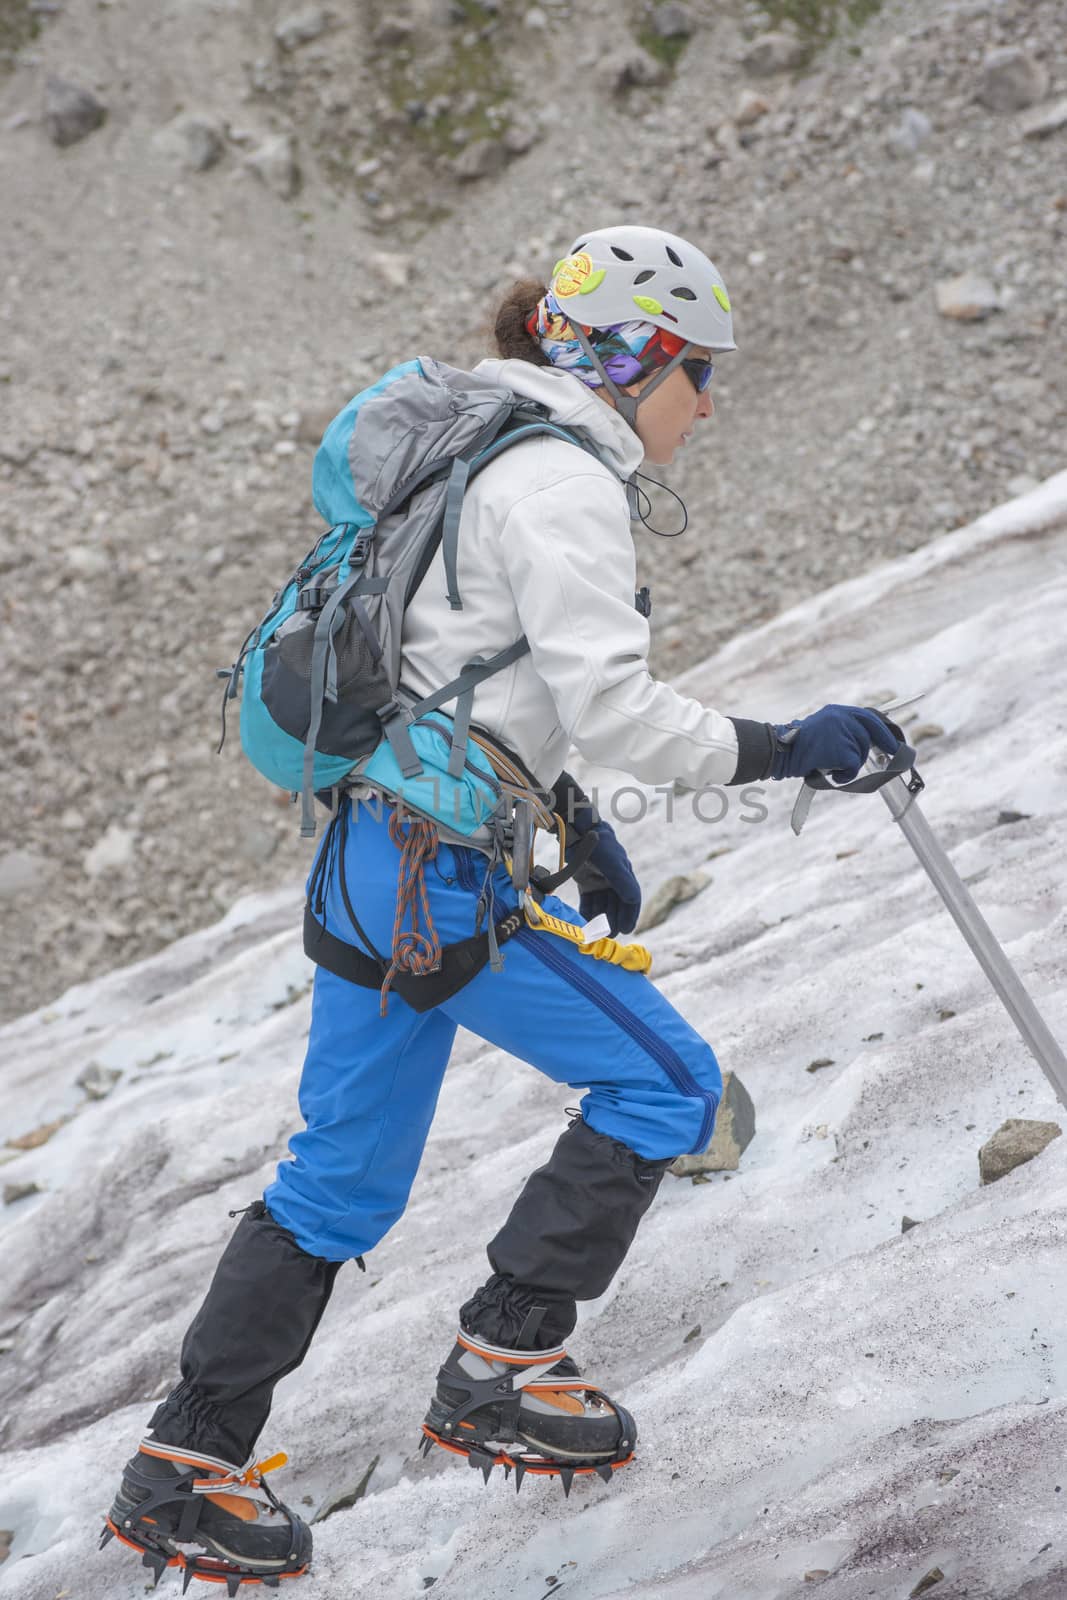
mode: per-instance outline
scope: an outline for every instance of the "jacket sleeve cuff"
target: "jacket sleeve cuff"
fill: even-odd
[[[737,735],[738,745],[738,757],[736,770],[728,785],[766,781],[770,776],[776,746],[774,734],[770,724],[754,720],[730,717]]]
[[[567,828],[568,844],[601,821],[596,808],[577,782],[568,772],[564,771],[557,780],[551,792],[551,805],[554,812],[562,817]]]

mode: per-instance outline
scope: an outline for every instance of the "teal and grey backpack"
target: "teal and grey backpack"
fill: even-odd
[[[218,673],[227,680],[222,715],[242,684],[240,726],[242,749],[256,768],[271,781],[302,797],[301,834],[315,834],[314,795],[341,783],[360,764],[360,775],[433,814],[435,804],[450,827],[471,834],[500,795],[487,759],[469,735],[474,688],[530,649],[524,636],[488,659],[472,658],[456,678],[421,700],[407,704],[398,692],[402,625],[404,612],[442,543],[450,605],[462,610],[457,581],[457,548],[463,496],[469,480],[501,451],[524,438],[549,433],[591,450],[580,432],[551,423],[545,409],[480,376],[421,357],[397,367],[352,399],[328,426],[313,466],[313,499],[328,528],[276,595],[267,613],[245,639],[234,665]],[[451,718],[427,715],[455,699]]]

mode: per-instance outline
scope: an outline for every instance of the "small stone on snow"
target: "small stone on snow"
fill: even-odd
[[[661,924],[677,906],[695,897],[713,880],[707,875],[698,871],[693,873],[672,876],[659,886],[646,905],[636,927],[636,932],[645,932]]]

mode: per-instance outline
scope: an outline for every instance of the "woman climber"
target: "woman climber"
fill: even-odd
[[[136,1548],[157,1575],[172,1564],[191,1577],[272,1585],[306,1571],[312,1547],[308,1526],[274,1495],[253,1455],[277,1383],[304,1359],[342,1264],[370,1252],[405,1212],[457,1028],[463,1026],[583,1096],[545,1164],[530,1175],[488,1245],[490,1276],[459,1297],[458,1326],[423,1421],[423,1448],[445,1447],[483,1468],[560,1476],[596,1471],[607,1480],[634,1455],[633,1417],[582,1374],[567,1348],[581,1302],[605,1293],[672,1159],[708,1146],[722,1087],[716,1055],[614,937],[636,927],[641,893],[623,846],[563,768],[570,750],[650,784],[743,785],[830,769],[839,782],[854,777],[874,744],[891,753],[898,741],[873,711],[833,705],[786,726],[722,715],[649,675],[647,606],[636,606],[631,479],[642,461],[667,464],[712,414],[712,363],[735,348],[728,292],[715,265],[691,243],[658,229],[618,225],[580,234],[549,280],[518,283],[495,313],[498,355],[465,374],[430,363],[409,363],[395,399],[436,384],[451,419],[491,391],[515,402],[530,431],[481,464],[454,499],[456,539],[444,537],[408,592],[398,653],[401,695],[382,712],[381,760],[416,731],[441,743],[443,776],[480,772],[512,801],[505,845],[398,800],[399,791],[364,762],[340,790],[309,879],[310,953],[318,963],[299,1103],[304,1122],[270,1186],[242,1215],[181,1347],[181,1379],[157,1408],[127,1468],[104,1530]],[[316,469],[316,501],[334,523],[329,494],[351,491],[353,450],[385,461],[392,437],[367,424],[328,430]],[[533,822],[555,827],[581,894],[578,912],[551,892],[561,877],[530,867]],[[462,679],[453,717],[424,702]],[[603,913],[612,937],[587,945],[582,928]]]

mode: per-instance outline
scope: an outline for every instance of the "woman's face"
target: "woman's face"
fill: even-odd
[[[693,431],[698,417],[710,417],[715,412],[709,389],[699,394],[683,368],[678,366],[637,409],[635,428],[645,448],[645,460],[651,464],[668,465],[673,461],[676,451],[687,442]],[[657,374],[653,374],[626,389],[627,394],[637,395]],[[695,359],[710,359],[709,352],[698,347],[688,354]]]

